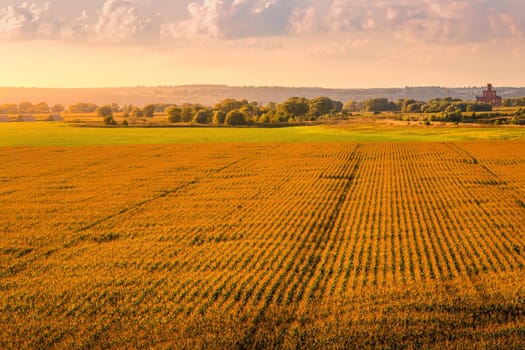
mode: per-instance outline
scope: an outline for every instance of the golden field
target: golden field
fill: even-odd
[[[361,348],[525,348],[525,141],[518,141],[446,143],[292,143],[47,147],[0,147],[0,348]]]

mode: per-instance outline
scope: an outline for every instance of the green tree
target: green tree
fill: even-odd
[[[105,116],[103,123],[106,125],[117,125],[117,123],[114,119],[113,116],[107,116],[106,118]]]
[[[111,106],[107,105],[96,108],[96,112],[97,116],[104,118],[109,117],[113,117],[113,112]]]
[[[116,125],[116,122],[113,117],[113,113],[112,109],[110,105],[107,105],[96,108],[96,112],[97,116],[104,118],[102,122],[106,125]]]
[[[418,101],[414,99],[403,99],[398,101],[397,105],[399,105],[400,111],[404,113],[409,113],[408,109],[410,105],[418,103]]]
[[[230,111],[237,110],[244,106],[249,104],[247,100],[226,99],[225,99],[218,103],[214,106],[214,109],[219,110],[221,110],[226,113],[229,113]]]
[[[421,113],[422,111],[423,103],[421,102],[416,102],[407,105],[403,107],[405,113]]]
[[[156,106],[154,104],[150,104],[145,106],[144,106],[142,111],[144,116],[149,118],[154,117],[155,110]]]
[[[190,104],[183,104],[181,107],[182,117],[182,121],[185,122],[190,122],[194,113],[194,106]]]
[[[68,106],[68,112],[71,113],[91,113],[95,112],[97,108],[97,104],[89,103],[79,102]]]
[[[365,108],[365,110],[369,112],[375,112],[394,111],[396,110],[396,106],[394,102],[387,101],[389,100],[385,98],[374,98],[372,99],[367,100],[364,102]]]
[[[309,111],[309,107],[308,100],[304,98],[298,97],[291,97],[286,101],[278,105],[277,110],[288,117],[293,119],[302,120],[307,115]]]
[[[213,112],[212,123],[215,125],[223,125],[225,122],[226,117],[226,113],[224,111],[220,110],[217,110]]]
[[[318,97],[309,101],[309,111],[308,116],[312,119],[316,119],[322,116],[340,112],[342,109],[342,103],[334,101],[327,97]]]
[[[245,115],[241,112],[237,110],[234,110],[227,113],[225,120],[225,124],[235,126],[240,125],[244,125],[246,124],[246,120]]]
[[[169,116],[168,117],[169,122],[173,123],[177,123],[182,121],[182,110],[179,108],[174,106],[170,106],[165,109],[165,113]]]
[[[347,101],[344,106],[343,109],[343,111],[347,113],[358,112],[364,111],[364,103],[359,101]]]
[[[253,104],[247,104],[242,106],[239,110],[239,112],[243,113],[245,116],[246,122],[256,120],[260,113],[260,110],[256,103],[251,103]]]
[[[203,124],[208,124],[210,121],[210,114],[212,114],[208,111],[203,109],[200,109],[194,113],[192,120],[194,123]]]
[[[264,113],[259,117],[258,121],[260,124],[264,124],[272,122],[271,121],[272,111],[267,111],[269,112]]]

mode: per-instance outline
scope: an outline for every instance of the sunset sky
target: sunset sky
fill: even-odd
[[[480,86],[488,82],[501,86],[525,86],[525,0],[226,0],[52,0],[42,1],[0,0],[0,86],[51,87],[115,87],[119,86],[201,84],[311,86],[342,88],[391,87],[438,85],[445,86]]]

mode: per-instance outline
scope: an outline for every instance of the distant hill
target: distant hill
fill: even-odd
[[[271,102],[281,102],[292,96],[297,96],[309,98],[324,96],[344,102],[350,100],[363,100],[372,98],[383,97],[393,100],[404,98],[411,98],[419,100],[427,100],[438,97],[449,97],[460,98],[464,100],[474,100],[475,96],[481,94],[483,87],[450,88],[442,87],[416,87],[394,88],[348,89],[305,88],[289,87],[255,87],[251,86],[237,87],[221,85],[187,85],[185,86],[130,87],[122,88],[65,88],[61,89],[45,88],[0,88],[0,104],[11,102],[16,103],[27,101],[34,103],[45,102],[50,104],[61,103],[65,105],[77,102],[92,102],[100,105],[115,102],[121,105],[130,104],[141,106],[150,103],[199,103],[205,105],[212,105],[226,98],[246,99],[264,104]],[[505,98],[525,96],[525,87],[496,87],[498,94]]]

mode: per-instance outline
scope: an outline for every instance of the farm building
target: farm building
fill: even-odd
[[[502,104],[502,97],[498,96],[497,95],[497,91],[493,89],[492,84],[487,84],[487,90],[483,90],[483,96],[477,96],[476,100],[479,102],[483,102],[491,104],[494,106],[501,106]]]

